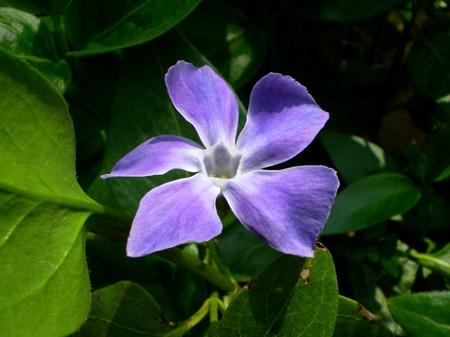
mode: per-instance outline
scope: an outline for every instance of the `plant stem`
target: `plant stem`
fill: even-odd
[[[231,292],[235,291],[239,286],[223,275],[216,269],[200,260],[197,256],[191,254],[187,251],[182,250],[177,248],[172,249],[163,251],[156,254],[166,259],[186,268],[187,269],[207,280],[219,288],[224,291]]]

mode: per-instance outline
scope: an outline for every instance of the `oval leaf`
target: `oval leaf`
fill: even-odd
[[[395,297],[388,300],[388,306],[394,318],[402,327],[410,337],[448,337],[450,334],[450,291],[444,291],[440,292],[430,292],[411,294]]]
[[[405,176],[399,174],[389,173],[383,173],[381,174],[373,175],[351,184],[338,195],[325,228],[322,234],[326,235],[342,233],[363,229],[389,219],[394,216],[403,213],[416,204],[420,197],[420,189],[415,185]]]
[[[275,336],[292,337],[296,336],[311,337],[321,337],[332,336],[337,313],[338,299],[336,275],[332,258],[328,251],[317,248],[314,259],[305,264],[303,259],[291,256],[282,256],[269,266],[263,272],[250,282],[247,289],[242,290],[236,299],[232,302],[218,326],[216,337],[224,337],[243,336],[250,337]]]
[[[72,43],[80,50],[67,53],[73,56],[80,56],[97,54],[141,44],[151,40],[161,35],[174,26],[185,17],[199,4],[201,0],[131,0],[123,1],[113,6],[106,0],[96,0],[92,1],[80,0],[73,0],[65,12],[65,26]],[[80,21],[86,24],[80,25]]]

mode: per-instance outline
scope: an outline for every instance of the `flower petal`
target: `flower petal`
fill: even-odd
[[[182,169],[191,172],[198,172],[201,168],[201,158],[203,149],[195,143],[182,137],[166,135],[151,138],[137,147],[122,158],[117,163],[113,168],[111,173],[100,176],[104,179],[114,177],[138,177],[156,175],[161,175],[173,169]]]
[[[251,94],[247,122],[237,141],[237,150],[243,154],[241,172],[272,166],[285,161],[293,157],[303,150],[311,142],[328,119],[328,113],[321,109],[303,86],[290,77],[274,73],[270,73],[257,82]]]
[[[261,237],[273,248],[284,253],[307,257],[313,256],[315,242],[327,219],[339,184],[335,171],[323,166],[300,166],[278,171],[259,170],[234,178],[224,186],[223,193],[233,211],[242,224]]]
[[[207,148],[221,141],[230,146],[234,147],[238,118],[238,108],[237,101],[232,91],[225,81],[214,72],[209,66],[205,66],[198,68],[189,63],[183,61],[179,61],[169,69],[166,75],[166,84],[170,98],[176,108],[184,118],[194,126],[201,140]]]
[[[139,257],[189,242],[199,242],[208,241],[221,233],[222,226],[216,210],[215,201],[220,192],[219,188],[215,186],[211,180],[200,173],[191,177],[173,181],[162,185],[150,191],[142,198],[136,215],[133,221],[127,244],[127,255],[133,257]]]

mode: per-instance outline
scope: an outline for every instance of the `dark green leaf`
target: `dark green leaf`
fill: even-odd
[[[151,295],[145,289],[134,283],[126,281],[123,281],[98,290],[93,293],[91,310],[87,322],[76,335],[80,337],[112,337],[163,336],[170,331],[171,322],[166,319],[161,309]]]
[[[450,48],[447,47],[450,45],[450,33],[441,33],[427,38],[424,37],[416,40],[408,56],[407,62],[410,75],[414,84],[419,92],[428,97],[434,99],[439,99],[450,94]]]
[[[388,299],[388,306],[395,320],[400,324],[410,337],[448,337],[450,334],[450,291],[444,291],[440,292],[428,292],[404,295]]]
[[[40,15],[45,14],[54,14],[58,15],[62,14],[65,8],[71,0],[4,0],[5,5],[17,8],[31,13]]]
[[[278,259],[253,280],[249,283],[248,288],[243,290],[231,304],[219,324],[216,336],[221,337],[243,336],[247,337],[278,336],[289,337],[293,336],[316,337],[332,336],[337,312],[338,301],[336,275],[331,255],[325,249],[317,249],[313,260],[309,260],[312,264],[304,266],[304,260],[293,256],[283,256]]]
[[[164,33],[175,25],[185,17],[199,4],[200,0],[131,0],[116,2],[113,6],[108,0],[73,0],[65,12],[65,26],[70,39],[77,51],[70,52],[69,55],[78,56],[97,54],[141,44],[157,37]],[[85,22],[82,26],[79,22]]]
[[[76,209],[101,210],[101,206],[86,196],[77,183],[74,168],[74,138],[72,125],[65,102],[41,76],[29,66],[8,53],[0,51],[0,152],[2,156],[0,167],[1,216],[0,221],[0,298],[0,317],[2,333],[6,336],[23,336],[46,337],[67,335],[79,327],[86,317],[90,302],[88,276],[84,256],[84,234],[81,227],[90,212]]]
[[[360,1],[356,0],[322,0],[320,1],[303,1],[299,7],[299,12],[302,17],[314,19],[334,21],[344,22],[358,20],[379,14],[406,1],[404,0],[383,0],[385,1],[373,0]]]
[[[390,337],[392,335],[376,317],[360,304],[353,300],[339,295],[339,303],[336,324],[333,337]]]
[[[332,132],[326,132],[321,134],[321,140],[337,171],[344,179],[348,183],[361,179],[370,174],[379,172],[387,168],[387,160],[383,149],[377,145],[369,141],[357,136]],[[353,159],[358,157],[358,161]]]
[[[0,46],[24,60],[41,72],[54,87],[61,93],[65,91],[70,81],[70,69],[66,61],[57,59],[57,48],[51,32],[42,20],[32,15],[13,8],[0,8]]]
[[[179,29],[217,68],[226,79],[231,84],[236,88],[240,87],[244,84],[252,77],[259,67],[264,59],[266,48],[266,43],[264,33],[260,27],[250,24],[248,19],[239,12],[228,3],[224,1],[205,1],[185,20],[179,25]],[[214,21],[214,25],[210,24]]]
[[[389,219],[394,216],[405,212],[417,203],[420,197],[420,189],[415,185],[405,176],[399,174],[389,173],[381,173],[357,181],[345,188],[337,197],[328,221],[322,234],[328,235],[348,232],[363,229]]]

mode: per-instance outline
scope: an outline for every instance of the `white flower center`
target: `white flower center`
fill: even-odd
[[[204,156],[203,160],[204,170],[207,175],[212,178],[227,179],[233,178],[237,174],[240,162],[241,156],[235,153],[229,149],[222,143],[218,143],[210,148],[206,150]]]

